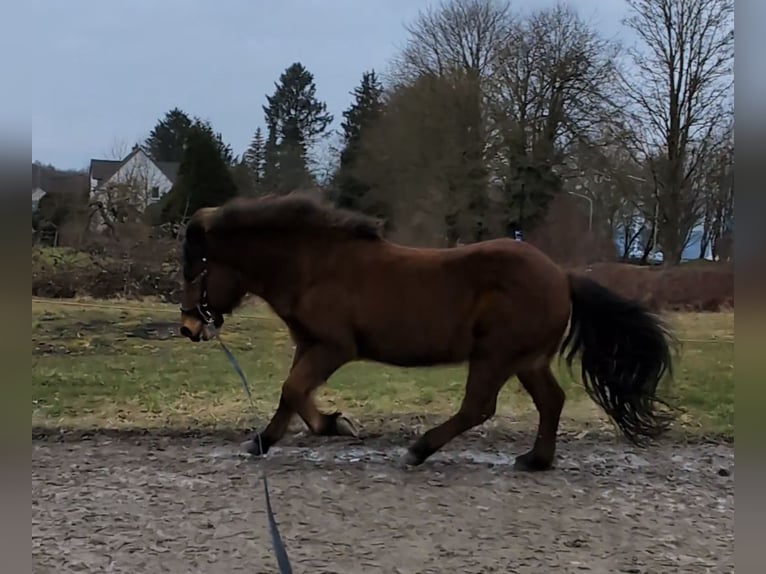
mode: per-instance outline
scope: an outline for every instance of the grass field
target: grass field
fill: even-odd
[[[234,372],[216,343],[194,344],[180,338],[146,338],[147,325],[155,323],[162,333],[175,326],[178,318],[176,307],[153,303],[120,305],[108,302],[80,301],[73,305],[61,301],[32,301],[32,427],[79,429],[102,428],[193,428],[242,429],[254,426],[253,415]],[[670,319],[683,343],[671,391],[685,412],[680,419],[685,433],[733,436],[734,387],[734,313],[711,314],[675,314]],[[347,412],[361,421],[388,416],[449,414],[455,410],[463,393],[465,368],[398,369],[370,363],[345,365],[319,393],[321,405]],[[228,320],[221,335],[240,361],[252,387],[259,419],[268,416],[277,404],[280,386],[290,364],[293,348],[285,328],[262,306],[249,306]],[[564,424],[606,422],[604,418],[562,366],[557,368],[568,397]],[[531,402],[515,380],[502,391],[496,420],[532,420],[535,416]]]

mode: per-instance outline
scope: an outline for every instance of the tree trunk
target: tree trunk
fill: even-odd
[[[644,249],[640,261],[641,265],[646,265],[648,262],[648,258],[654,248],[654,240],[655,228],[656,222],[653,220],[650,228],[649,229],[648,239],[644,246]]]
[[[631,243],[629,243],[629,239],[630,231],[629,227],[625,224],[623,235],[623,246],[621,258],[624,261],[628,261],[629,259]]]

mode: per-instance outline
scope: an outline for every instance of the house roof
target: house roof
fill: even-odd
[[[91,178],[99,180],[107,180],[116,173],[120,166],[124,163],[123,160],[102,160],[92,159],[90,165],[90,174]]]
[[[121,160],[107,160],[91,159],[90,168],[90,174],[91,178],[102,181],[105,181],[112,177],[117,171],[135,155],[140,152],[145,153],[140,147],[136,146],[126,157]],[[153,160],[147,155],[147,156],[173,184],[175,182],[180,164],[179,162],[157,162]]]

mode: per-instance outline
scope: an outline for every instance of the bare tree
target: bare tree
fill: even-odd
[[[119,161],[123,160],[131,151],[132,147],[126,140],[119,138],[113,138],[109,148],[103,152],[105,157],[110,160]]]
[[[653,236],[651,232],[653,197],[652,188],[644,166],[637,163],[625,147],[621,139],[612,133],[605,133],[598,139],[578,142],[571,148],[569,156],[572,166],[572,171],[565,184],[565,191],[586,195],[593,203],[593,230],[599,235],[618,241],[621,247],[619,255],[624,260],[630,259],[640,245],[647,259],[652,249],[651,241]]]
[[[535,12],[523,19],[511,14],[508,3],[490,0],[449,0],[423,12],[408,29],[411,36],[398,60],[384,116],[365,147],[367,152],[360,177],[368,177],[378,202],[403,202],[405,213],[431,211],[434,234],[446,237],[446,243],[468,242],[511,231],[510,221],[522,222],[543,216],[549,199],[562,187],[558,171],[570,145],[598,128],[608,117],[608,89],[614,78],[616,48],[583,22],[573,10],[563,5]],[[508,214],[491,207],[498,200],[509,210]]]
[[[412,180],[400,184],[399,190],[417,181],[420,188],[405,196],[408,202],[423,194],[431,198],[425,202],[417,201],[422,208],[429,203],[428,211],[434,211],[436,202],[443,214],[424,217],[431,222],[435,237],[443,234],[437,228],[444,224],[447,243],[474,241],[488,236],[488,185],[486,163],[486,119],[483,104],[484,87],[492,71],[498,52],[507,41],[511,19],[508,2],[504,0],[447,0],[420,13],[414,22],[407,26],[409,38],[401,54],[395,60],[390,79],[389,112],[379,123],[391,122],[387,136],[380,135],[386,130],[377,130],[376,141],[399,147],[395,153],[382,151],[382,157],[397,158],[398,175],[408,172]],[[401,155],[402,143],[391,138],[394,129],[407,131],[406,137],[427,147],[428,151],[416,148],[410,156]],[[417,174],[413,167],[419,164],[423,171]],[[418,133],[411,133],[417,126],[422,130]],[[441,157],[437,157],[436,150],[441,150]],[[440,122],[431,121],[439,116]]]
[[[491,72],[499,49],[507,42],[511,18],[508,0],[448,0],[420,12],[414,23],[406,26],[410,36],[404,49],[395,62],[395,77],[401,82],[409,82],[423,74],[442,76],[456,70],[471,71],[483,79]]]
[[[627,0],[632,12],[625,22],[639,37],[642,45],[631,51],[632,68],[626,71],[621,84],[636,123],[642,129],[634,145],[650,164],[659,203],[659,238],[665,262],[672,264],[679,261],[693,229],[700,219],[701,201],[699,179],[711,134],[724,120],[727,104],[732,97],[733,75],[733,0]]]
[[[715,141],[708,159],[705,163],[707,167],[703,174],[701,183],[703,199],[702,231],[700,246],[699,258],[704,258],[709,248],[713,259],[726,258],[726,254],[722,253],[722,244],[733,231],[734,209],[734,164],[733,113],[729,124],[725,125],[723,131],[715,135]]]
[[[512,207],[509,217],[523,227],[530,225],[544,213],[548,202],[561,187],[565,155],[575,142],[598,132],[609,117],[610,97],[609,90],[616,76],[615,61],[618,47],[604,39],[584,22],[572,8],[559,4],[552,8],[541,10],[512,24],[507,43],[499,52],[487,95],[490,120],[490,144],[494,168],[507,201]]]
[[[480,93],[475,76],[465,72],[456,71],[449,75],[422,75],[410,85],[402,85],[388,93],[385,113],[364,135],[355,174],[372,188],[363,200],[365,211],[388,218],[399,239],[412,243],[453,245],[459,241],[468,242],[477,240],[486,232],[485,205],[480,204],[486,189],[485,159],[476,151],[474,126],[480,121],[475,117],[480,111]]]

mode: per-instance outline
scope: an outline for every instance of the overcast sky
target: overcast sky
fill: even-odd
[[[30,110],[32,119],[32,159],[64,168],[86,168],[91,158],[110,157],[113,151],[143,140],[159,118],[173,106],[210,120],[237,154],[243,153],[256,127],[262,125],[265,96],[272,93],[280,73],[293,62],[300,61],[315,75],[318,97],[326,102],[337,123],[351,99],[349,93],[370,67],[382,71],[407,37],[403,26],[433,1],[415,0],[229,0],[220,3],[198,0],[69,0],[65,1],[29,0],[6,6],[5,43],[17,45],[19,69],[26,70],[27,89],[11,109]],[[620,22],[626,10],[623,0],[569,0],[605,37],[621,38],[624,32]],[[554,4],[554,0],[515,0],[512,5],[519,11]],[[29,27],[10,27],[16,10],[34,24],[30,43]]]

